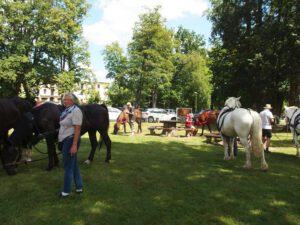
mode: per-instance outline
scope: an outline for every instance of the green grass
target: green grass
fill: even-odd
[[[300,159],[295,158],[295,148],[292,142],[290,134],[278,133],[273,137],[271,149],[272,153],[265,156],[270,168],[268,172],[261,172],[259,159],[253,158],[253,169],[245,171],[242,167],[245,161],[245,155],[241,148],[236,159],[232,161],[223,161],[223,147],[216,145],[207,145],[203,137],[184,138],[181,132],[179,137],[151,136],[146,128],[150,124],[144,124],[144,135],[129,136],[128,134],[110,135],[112,142],[112,160],[110,164],[104,163],[105,155],[105,147],[96,153],[94,161],[91,165],[82,164],[88,155],[90,146],[87,137],[83,137],[78,157],[84,184],[84,191],[82,195],[73,194],[66,199],[58,199],[57,194],[61,189],[63,182],[63,167],[59,167],[50,172],[44,170],[47,164],[46,160],[35,162],[28,165],[23,164],[19,166],[19,173],[13,177],[8,177],[2,169],[0,173],[1,190],[0,195],[0,218],[1,224],[32,225],[50,224],[57,225],[61,224],[88,225],[160,225],[207,224],[280,224],[285,225],[300,224],[300,177]],[[45,156],[34,150],[34,160]],[[45,144],[40,144],[39,148],[45,149]]]

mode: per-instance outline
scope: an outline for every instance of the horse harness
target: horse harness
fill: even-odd
[[[296,113],[299,109],[298,107],[293,113],[289,121],[289,126],[293,128],[295,133],[296,133],[298,137],[300,134],[297,132],[296,128],[300,123],[300,113],[296,114]],[[290,122],[293,120],[293,123]],[[294,116],[294,121],[293,119]]]
[[[237,108],[231,108],[227,106],[228,108],[224,110],[224,111],[220,113],[219,118],[220,118],[217,122],[217,128],[220,133],[225,137],[228,137],[222,133],[221,130],[223,126],[225,119],[229,114],[231,112],[235,110]],[[248,110],[251,115],[250,110],[252,109],[248,108],[247,110]]]
[[[235,108],[231,108],[227,106],[228,108],[221,112],[219,116],[220,119],[217,120],[217,125],[216,123],[218,131],[221,133],[221,130],[223,126],[225,119],[229,113],[235,110]]]

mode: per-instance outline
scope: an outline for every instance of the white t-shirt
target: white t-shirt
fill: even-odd
[[[82,120],[83,116],[81,111],[76,105],[75,107],[70,114],[68,114],[64,119],[60,121],[60,126],[58,138],[58,141],[61,142],[67,137],[68,137],[74,134],[74,125],[82,125]]]
[[[272,113],[269,109],[264,109],[264,110],[260,112],[260,115],[262,123],[262,129],[272,129],[271,120],[275,119],[274,118],[273,114]]]

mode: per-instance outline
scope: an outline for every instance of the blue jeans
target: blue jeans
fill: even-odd
[[[68,137],[63,140],[62,145],[63,162],[64,166],[64,183],[63,192],[68,193],[72,192],[72,184],[73,176],[75,183],[76,189],[82,189],[83,185],[82,184],[82,180],[77,162],[77,154],[71,156],[70,151],[73,141],[73,137]],[[78,149],[80,145],[80,140],[79,138],[78,145]]]

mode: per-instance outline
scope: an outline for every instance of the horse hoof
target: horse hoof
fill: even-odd
[[[110,163],[110,160],[105,160],[105,163]]]
[[[269,165],[265,164],[261,166],[261,170],[264,172],[268,171],[268,166]]]
[[[47,166],[46,171],[50,171],[54,168],[52,167],[48,167]]]
[[[230,160],[230,157],[228,156],[226,157],[225,155],[224,160],[228,160],[226,161]]]
[[[251,169],[251,165],[245,164],[243,167],[243,168],[248,170]]]
[[[90,164],[92,162],[88,159],[83,162],[86,164]]]

